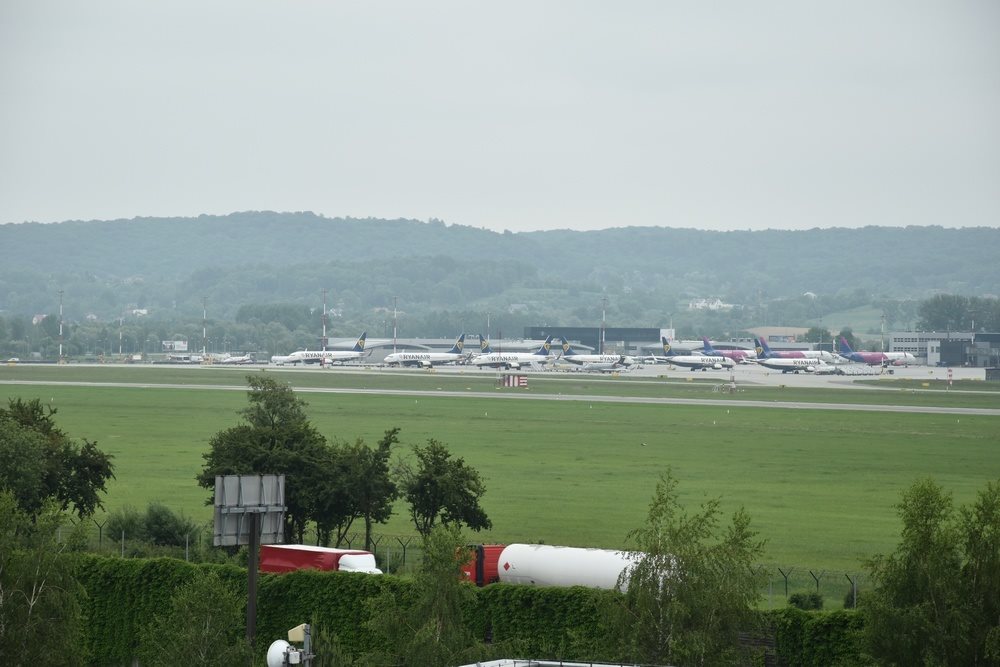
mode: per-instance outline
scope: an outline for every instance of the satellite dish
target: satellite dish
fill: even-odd
[[[266,656],[266,661],[267,667],[284,667],[285,663],[285,655],[289,648],[294,648],[290,643],[284,640],[275,640],[269,647]]]

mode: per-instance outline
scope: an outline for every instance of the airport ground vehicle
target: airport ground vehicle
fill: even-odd
[[[381,570],[377,568],[374,554],[363,550],[343,549],[295,544],[291,545],[261,545],[259,567],[260,572],[282,573],[303,569],[314,569],[318,570],[360,572],[372,574],[382,574]]]

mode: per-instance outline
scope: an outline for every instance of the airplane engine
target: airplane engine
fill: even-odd
[[[806,372],[811,373],[815,372],[816,368],[813,366],[807,366],[805,369]]]
[[[712,368],[716,370],[721,370],[723,367],[721,363],[716,363],[714,364],[713,364]]]

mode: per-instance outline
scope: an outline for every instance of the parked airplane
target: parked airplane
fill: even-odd
[[[731,359],[737,363],[748,363],[749,359],[756,358],[757,355],[755,351],[745,350],[717,350],[713,348],[707,337],[703,337],[703,354],[710,356],[722,356]]]
[[[464,359],[464,342],[466,334],[462,333],[458,338],[452,348],[446,352],[397,352],[387,355],[384,360],[385,365],[396,366],[410,366],[428,368],[440,364],[455,363]]]
[[[283,361],[276,361],[276,363],[292,364],[303,363],[307,364],[318,363],[340,363],[365,357],[368,353],[364,350],[367,333],[363,331],[352,350],[296,351],[285,357],[272,357],[272,360],[283,359]]]
[[[611,372],[626,369],[638,363],[634,357],[628,355],[608,354],[592,354],[580,353],[573,350],[569,342],[563,337],[562,342],[562,354],[558,359],[579,366],[579,370],[588,371]]]
[[[732,360],[724,356],[710,355],[678,355],[672,351],[669,343],[665,337],[661,337],[661,341],[663,346],[665,356],[670,364],[690,368],[692,371],[697,370],[706,370],[711,369],[720,370],[734,365]]]
[[[839,347],[839,354],[846,359],[851,361],[873,365],[906,365],[916,361],[914,355],[908,352],[874,352],[854,351],[844,337],[841,335]]]
[[[835,368],[829,364],[820,359],[796,358],[769,358],[765,357],[756,359],[757,364],[766,368],[775,370],[779,370],[783,373],[797,373],[802,372],[822,374],[831,373],[835,372]]]
[[[228,355],[216,362],[220,364],[233,365],[245,365],[254,363],[254,360],[251,354],[240,356],[234,356]]]
[[[537,352],[530,353],[522,352],[493,352],[486,339],[480,336],[482,353],[471,360],[470,364],[482,367],[488,367],[512,369],[519,369],[524,365],[544,364],[554,359],[549,355],[551,348],[552,336],[547,337]]]
[[[836,355],[824,350],[798,350],[774,351],[770,349],[765,340],[754,337],[757,359],[818,359],[830,362],[835,362],[839,359]]]

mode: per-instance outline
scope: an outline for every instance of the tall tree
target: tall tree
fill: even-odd
[[[477,471],[466,464],[463,458],[453,458],[445,445],[431,438],[424,447],[416,446],[412,449],[416,457],[416,469],[404,463],[399,469],[403,494],[410,507],[411,518],[418,533],[426,537],[438,522],[447,525],[464,525],[476,531],[490,528],[492,524],[479,502],[485,492],[485,487]]]
[[[398,489],[391,475],[389,462],[393,445],[398,443],[399,428],[394,428],[386,431],[374,450],[359,440],[352,449],[352,456],[357,465],[352,494],[356,500],[359,513],[365,524],[365,550],[372,550],[372,523],[383,523],[389,519],[392,513],[393,502],[398,496]]]
[[[312,426],[305,413],[306,403],[296,396],[290,386],[265,375],[250,375],[248,379],[248,407],[240,412],[246,422],[219,432],[210,439],[208,452],[204,454],[205,464],[197,479],[202,487],[214,489],[216,475],[257,474],[282,474],[286,476],[285,497],[286,511],[284,533],[287,542],[302,542],[308,521],[312,518],[313,498],[317,488],[327,481],[321,464],[329,460],[325,438]]]
[[[57,410],[43,405],[38,398],[25,401],[19,398],[9,400],[7,409],[0,409],[0,488],[6,488],[12,491],[21,508],[31,514],[38,513],[47,500],[54,500],[62,511],[71,508],[80,517],[88,516],[102,505],[101,494],[105,492],[107,481],[114,477],[112,457],[98,449],[96,443],[84,440],[82,445],[75,442],[56,425],[54,418]]]
[[[734,664],[747,662],[738,644],[738,633],[753,627],[753,609],[758,602],[763,579],[754,566],[763,551],[763,543],[751,528],[749,516],[741,509],[734,513],[729,526],[721,527],[719,499],[704,501],[699,511],[687,513],[679,502],[676,481],[669,470],[661,476],[650,504],[645,524],[631,533],[636,549],[634,563],[625,570],[619,583],[624,590],[620,605],[615,609],[614,620],[628,660],[661,664]]]
[[[69,542],[57,543],[57,530],[67,517],[51,499],[36,513],[30,514],[20,508],[19,503],[9,491],[0,489],[0,663],[14,667],[33,665],[79,665],[84,663],[81,613],[79,602],[83,594],[73,575],[74,563],[63,553]]]
[[[950,493],[931,480],[925,479],[916,482],[904,492],[898,510],[902,525],[901,540],[893,554],[876,556],[867,563],[874,589],[861,600],[866,619],[864,632],[867,651],[881,664],[1000,665],[1000,480],[988,483],[972,506],[962,508],[956,517]]]

